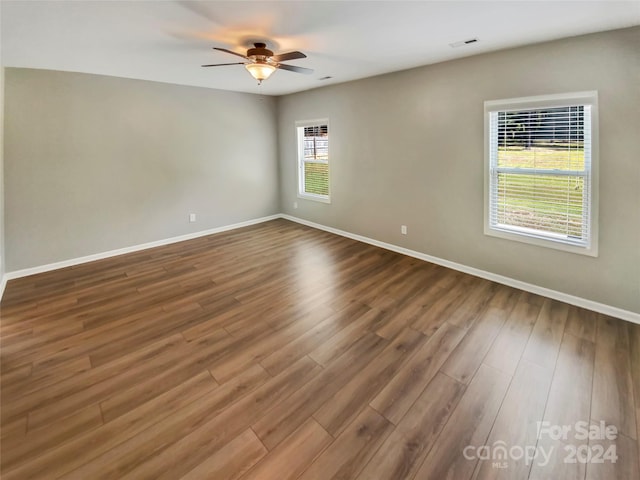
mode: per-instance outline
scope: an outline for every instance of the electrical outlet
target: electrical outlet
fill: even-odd
[[[406,225],[402,225],[401,228],[401,234],[406,235],[407,233],[407,227]]]
[[[195,213],[191,213],[189,216],[189,222],[191,223],[196,222],[196,215]]]
[[[293,208],[296,209],[298,208],[298,204],[297,202],[293,202]]]

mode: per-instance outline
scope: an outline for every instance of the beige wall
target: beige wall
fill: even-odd
[[[5,246],[4,223],[4,95],[5,91],[4,86],[4,69],[2,59],[1,48],[0,51],[0,299],[3,293],[2,282],[5,271]],[[1,25],[1,15],[2,9],[0,5],[0,27]]]
[[[0,282],[1,282],[5,272],[5,246],[4,223],[4,139],[4,69],[0,64]],[[0,297],[2,293],[0,290]]]
[[[640,313],[640,27],[556,41],[473,57],[291,95],[279,99],[278,118],[282,211],[291,215],[551,289]],[[491,237],[483,235],[483,104],[484,100],[580,91],[597,90],[599,94],[600,146],[600,215],[599,258],[593,258]],[[294,121],[327,117],[330,121],[331,205],[296,198],[296,147]],[[408,236],[400,235],[400,224],[408,225]]]
[[[279,212],[275,107],[275,98],[103,76],[37,70],[6,68],[5,163],[6,200],[5,207],[6,270],[12,271],[181,235],[269,215]],[[197,223],[188,223],[188,213],[197,213]]]

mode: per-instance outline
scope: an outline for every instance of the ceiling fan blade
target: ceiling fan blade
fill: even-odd
[[[290,52],[282,54],[272,56],[271,59],[277,62],[292,60],[297,59],[306,58],[306,55],[301,52],[297,51],[292,51],[294,52]]]
[[[314,70],[310,69],[296,66],[281,64],[277,64],[277,68],[294,72],[299,73],[308,74],[312,74]]]
[[[232,63],[214,64],[202,65],[202,67],[214,67],[218,66],[237,65],[243,65],[246,63],[242,62],[235,62],[237,63]]]
[[[238,53],[227,49],[215,47],[213,47],[213,49],[231,54],[247,59],[250,59],[246,56]]]

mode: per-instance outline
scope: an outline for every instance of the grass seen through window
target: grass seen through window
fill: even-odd
[[[305,184],[305,192],[320,195],[329,195],[328,180],[328,164],[316,163],[305,163],[304,168]]]
[[[547,170],[584,171],[584,149],[551,148],[547,146],[537,146],[526,149],[512,147],[498,148],[498,166],[519,169],[526,169],[527,174],[509,173],[499,173],[497,180],[497,223],[537,230],[541,230],[572,237],[582,237],[584,195],[585,189],[583,176],[543,174],[535,174],[535,170]]]

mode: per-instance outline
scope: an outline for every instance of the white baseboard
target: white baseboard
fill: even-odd
[[[81,264],[147,249],[179,242],[204,236],[223,232],[248,226],[276,219],[281,218],[281,214],[277,214],[269,216],[263,217],[233,224],[219,227],[160,240],[132,246],[108,251],[39,266],[5,273],[2,279],[2,289],[8,280],[9,280]]]
[[[142,244],[39,266],[5,273],[0,281],[0,300],[8,280],[27,276],[107,258],[165,245],[248,226],[280,218],[286,219],[298,223],[392,251],[419,259],[512,287],[594,311],[635,323],[640,325],[640,314],[583,298],[571,295],[497,274],[436,257],[395,245],[320,224],[285,214],[277,214],[247,221]]]
[[[385,249],[449,268],[505,285],[553,299],[635,323],[640,325],[640,314],[583,298],[571,295],[497,274],[429,255],[416,251],[370,238],[295,217],[282,213],[281,218],[322,230]]]

